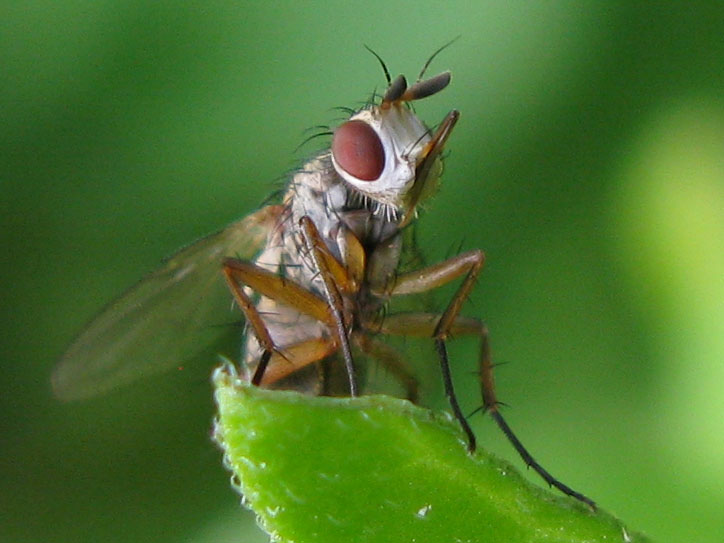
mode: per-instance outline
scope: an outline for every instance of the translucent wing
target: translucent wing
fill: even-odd
[[[267,206],[217,233],[202,239],[183,249],[103,309],[87,326],[73,342],[57,364],[52,376],[52,383],[55,395],[62,400],[76,400],[96,395],[139,378],[177,366],[217,340],[228,328],[221,325],[230,320],[231,296],[221,275],[221,261],[226,255],[250,260],[264,246],[268,234],[277,222],[282,210],[282,206]]]

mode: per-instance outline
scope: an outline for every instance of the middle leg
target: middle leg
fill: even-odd
[[[473,250],[428,267],[402,275],[397,278],[389,293],[392,296],[425,292],[444,285],[463,275],[465,277],[444,312],[439,317],[431,334],[439,358],[445,392],[454,415],[468,438],[468,451],[473,452],[477,446],[475,436],[460,408],[454,388],[447,352],[446,340],[450,333],[462,307],[472,289],[485,261],[484,253],[479,250]]]

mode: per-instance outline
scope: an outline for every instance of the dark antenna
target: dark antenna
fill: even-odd
[[[372,49],[368,45],[363,44],[364,47],[377,58],[384,72],[386,79],[388,87],[391,82],[391,77],[385,63],[381,57]]]
[[[459,35],[439,48],[431,55],[425,63],[422,69],[417,78],[418,81],[422,79],[427,69],[435,57],[442,51],[459,39],[462,35]]]
[[[407,88],[407,83],[405,77],[402,75],[398,75],[390,84],[383,97],[383,103],[388,103],[396,101],[402,97],[405,92]]]

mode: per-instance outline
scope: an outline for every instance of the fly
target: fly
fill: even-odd
[[[502,417],[496,400],[487,329],[481,321],[459,315],[485,262],[482,250],[467,251],[440,263],[407,272],[399,272],[406,227],[415,220],[418,205],[434,192],[442,172],[441,154],[460,114],[452,109],[433,132],[414,113],[409,103],[437,94],[450,84],[449,71],[423,80],[424,72],[439,50],[427,61],[416,82],[409,86],[402,74],[393,80],[379,56],[389,86],[381,98],[355,112],[333,132],[331,147],[319,153],[292,176],[281,204],[264,207],[218,233],[188,246],[104,309],[72,343],[59,362],[52,377],[55,394],[63,400],[89,397],[147,374],[175,366],[215,340],[218,327],[209,326],[229,305],[229,289],[247,324],[241,373],[256,386],[292,388],[323,394],[359,394],[357,370],[352,351],[361,352],[385,366],[401,382],[409,399],[417,400],[417,382],[398,352],[379,339],[380,335],[432,338],[439,358],[445,392],[454,415],[466,435],[469,451],[475,451],[476,439],[458,403],[451,378],[446,343],[450,335],[472,335],[481,339],[480,362],[483,405],[527,464],[550,485],[594,508],[594,502],[555,479],[532,458]],[[442,313],[406,312],[382,314],[391,298],[427,292],[462,278],[459,287]]]

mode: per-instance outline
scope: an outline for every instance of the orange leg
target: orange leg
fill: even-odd
[[[224,275],[235,299],[245,316],[263,351],[252,379],[254,385],[261,384],[268,365],[274,353],[284,358],[274,343],[264,322],[253,303],[244,291],[243,286],[248,286],[260,294],[280,303],[290,306],[301,313],[314,318],[330,326],[334,324],[329,312],[326,302],[299,285],[251,263],[235,259],[228,258],[224,261],[223,268]]]
[[[418,293],[428,291],[446,284],[460,276],[466,274],[463,281],[444,312],[439,317],[431,334],[439,357],[445,392],[454,415],[467,435],[469,451],[473,452],[476,447],[476,439],[458,403],[452,380],[445,341],[450,333],[454,323],[478,276],[483,265],[485,257],[482,251],[474,250],[431,266],[399,276],[389,293],[391,296]]]
[[[378,361],[385,366],[404,388],[406,392],[406,398],[416,404],[419,394],[419,389],[417,380],[412,373],[406,361],[398,351],[385,343],[376,339],[367,333],[353,333],[351,339],[359,350]]]
[[[344,361],[350,384],[350,396],[358,396],[356,373],[351,352],[344,312],[344,303],[340,290],[340,285],[344,287],[351,282],[344,268],[328,250],[316,227],[310,218],[305,216],[301,218],[299,223],[303,233],[306,246],[315,264],[323,283],[325,297],[332,322],[331,327],[336,333],[336,339],[342,351]]]
[[[263,386],[269,386],[313,363],[318,362],[337,351],[339,347],[331,338],[314,338],[284,347],[282,354],[275,352],[271,355],[267,368],[259,384]]]
[[[493,419],[524,461],[526,465],[535,471],[550,485],[564,493],[583,502],[595,510],[595,503],[589,498],[566,485],[554,477],[536,461],[517,437],[500,412],[496,396],[488,329],[483,323],[476,319],[458,317],[448,326],[448,332],[454,335],[474,335],[479,337],[481,342],[480,351],[480,379],[484,410],[489,413]],[[440,316],[435,314],[423,313],[400,313],[387,316],[380,328],[380,332],[385,334],[428,337],[436,331],[439,326]]]
[[[361,246],[349,245],[354,257],[355,267],[350,273],[328,250],[311,219],[303,217],[300,223],[306,246],[323,282],[325,300],[295,282],[264,269],[252,263],[230,258],[224,260],[223,271],[235,299],[242,310],[263,351],[251,382],[256,385],[273,382],[281,378],[275,376],[265,379],[265,372],[272,362],[275,373],[282,372],[286,375],[293,372],[296,365],[300,367],[319,360],[341,348],[349,378],[351,396],[357,396],[357,384],[345,320],[342,292],[351,293],[356,292],[359,271]],[[336,336],[333,341],[322,338],[305,341],[284,350],[297,353],[302,364],[297,364],[292,361],[287,365],[288,371],[280,371],[281,363],[276,362],[279,357],[286,358],[278,349],[256,307],[244,291],[244,286],[249,287],[261,295],[292,308],[326,325]]]

